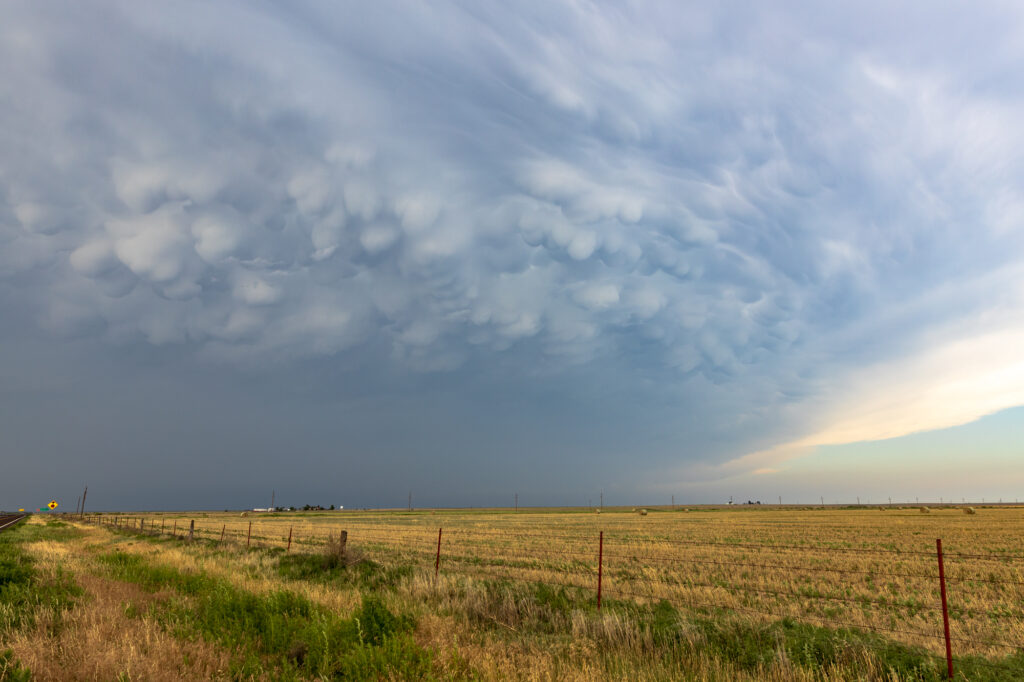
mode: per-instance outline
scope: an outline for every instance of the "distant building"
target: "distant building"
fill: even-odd
[[[272,507],[273,508],[255,508],[251,511],[256,512],[272,512],[276,511],[276,508]]]

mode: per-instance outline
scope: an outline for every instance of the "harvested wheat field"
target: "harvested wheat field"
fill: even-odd
[[[940,508],[923,515],[917,508],[648,508],[644,510],[439,510],[435,511],[111,514],[57,520],[36,517],[0,537],[7,575],[0,601],[0,625],[5,656],[0,679],[81,679],[457,679],[936,680],[948,677],[937,539],[941,539],[953,674],[960,680],[1008,680],[1024,678],[1024,509],[1012,507]]]

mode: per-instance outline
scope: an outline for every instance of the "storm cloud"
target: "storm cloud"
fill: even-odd
[[[555,462],[544,500],[581,495],[611,480],[634,496],[680,482],[771,470],[809,447],[890,437],[963,423],[1024,401],[1014,341],[1020,334],[1024,165],[1021,14],[1013,5],[858,4],[842,8],[654,3],[291,3],[282,6],[225,1],[173,4],[8,2],[0,11],[0,301],[8,414],[6,452],[56,450],[34,433],[54,423],[23,399],[28,376],[43,377],[76,408],[97,384],[128,396],[149,391],[142,377],[168,375],[178,390],[155,389],[160,412],[224,385],[224,401],[208,408],[239,417],[207,425],[205,439],[169,434],[163,449],[227,464],[259,457],[260,443],[301,420],[308,425],[274,448],[298,450],[301,471],[329,461],[337,423],[360,447],[338,456],[382,483],[395,466],[460,476],[435,502],[462,503],[510,478],[541,487],[528,471],[539,461]],[[86,455],[97,448],[96,432],[125,426],[99,415],[80,434]],[[128,400],[120,412],[159,425],[159,416]],[[62,369],[36,346],[79,358]],[[935,392],[956,382],[975,386],[937,399]],[[110,361],[104,376],[86,367]],[[185,407],[187,424],[205,420]]]

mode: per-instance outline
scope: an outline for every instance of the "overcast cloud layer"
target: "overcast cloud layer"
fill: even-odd
[[[483,503],[511,484],[538,491],[538,502],[578,502],[601,486],[657,495],[683,483],[783,471],[788,460],[824,445],[880,439],[960,424],[1024,402],[1024,201],[1022,15],[1016,4],[851,4],[846,8],[650,3],[222,2],[4,3],[0,10],[0,300],[4,421],[0,447],[22,479],[37,481],[56,464],[78,461],[68,478],[104,478],[114,466],[133,490],[157,490],[146,466],[168,458],[216,464],[215,479],[239,464],[259,470],[229,498],[242,504],[246,486],[268,486],[281,450],[288,450],[295,494],[336,494],[315,472],[359,469],[361,482],[343,489],[363,504],[399,502],[408,487],[429,487],[440,504]],[[218,486],[172,476],[163,482],[202,505]]]

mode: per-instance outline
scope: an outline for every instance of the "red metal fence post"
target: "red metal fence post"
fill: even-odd
[[[951,647],[951,643],[947,600],[946,583],[944,573],[944,565],[941,539],[936,539],[937,556],[939,569],[939,577],[941,596],[946,652],[947,674],[949,679],[953,679],[954,674]]]
[[[602,587],[603,565],[603,531],[599,531],[599,557],[598,572],[597,595],[597,608],[600,612],[602,599]]]
[[[292,535],[293,529],[291,526],[289,529],[289,534],[287,544],[286,553],[290,551],[290,549],[292,542]]]
[[[251,534],[252,526],[252,522],[250,521],[248,526],[247,545],[247,550],[250,546]]]
[[[441,544],[442,528],[439,527],[437,549],[435,561],[435,580],[437,579],[439,571],[439,565]]]

